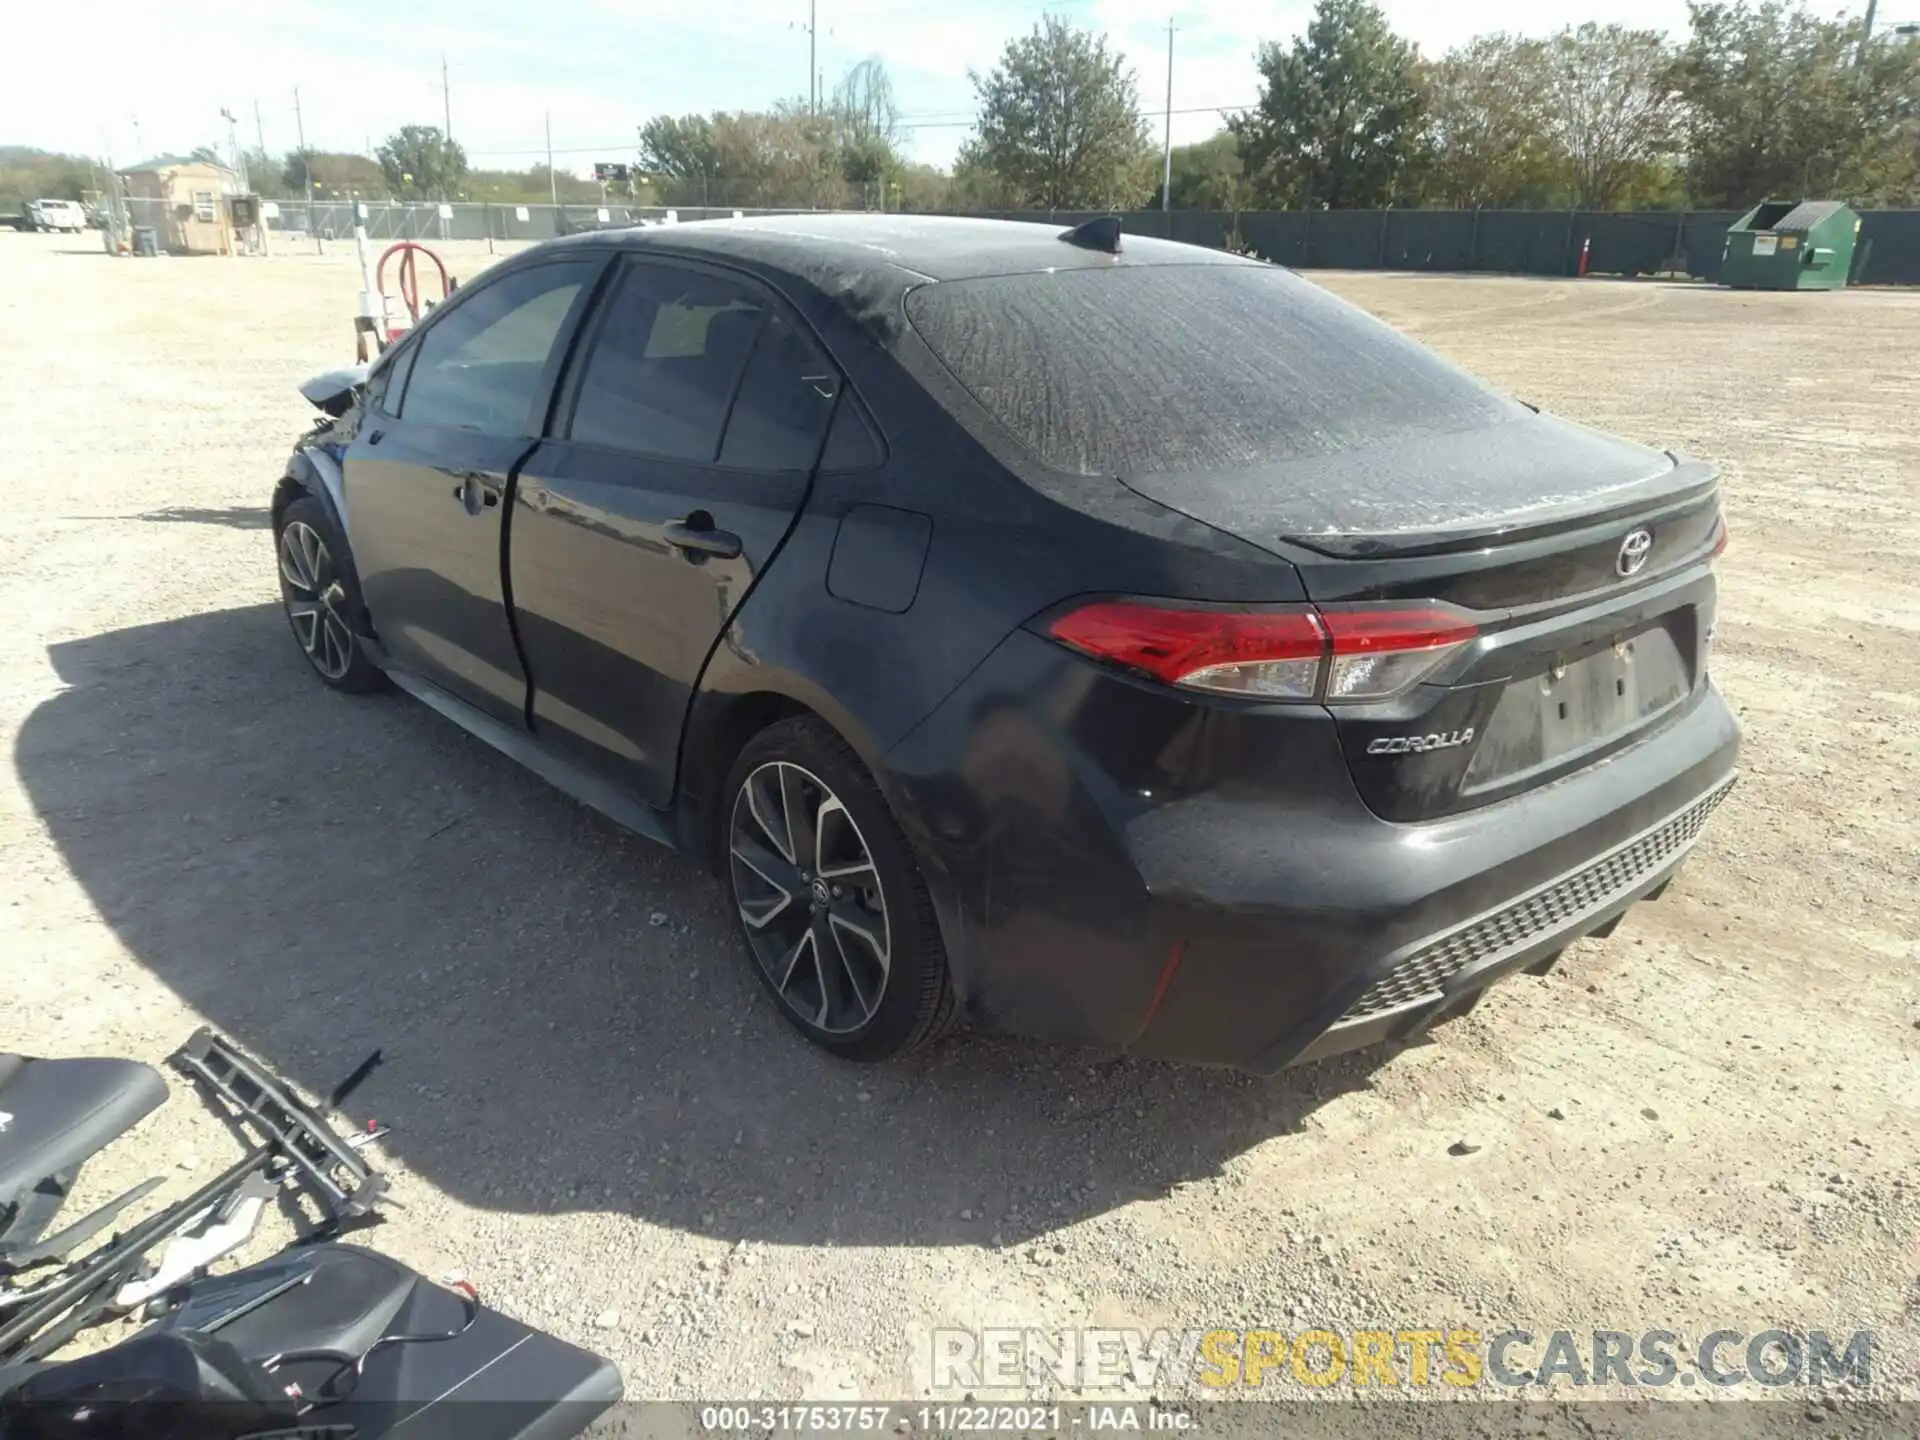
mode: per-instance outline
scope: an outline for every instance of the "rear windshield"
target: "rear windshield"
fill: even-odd
[[[907,296],[908,319],[938,357],[987,411],[1048,466],[1071,473],[1120,476],[1227,470],[1354,449],[1413,435],[1475,428],[1515,414],[1515,404],[1357,308],[1279,267],[1208,264],[1189,266],[1121,266],[982,278],[925,285]]]

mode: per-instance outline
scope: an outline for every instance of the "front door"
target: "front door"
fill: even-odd
[[[735,607],[783,540],[805,498],[838,395],[839,376],[797,318],[773,295],[733,273],[634,258],[616,278],[582,345],[586,357],[557,403],[553,434],[528,457],[518,474],[509,559],[516,623],[532,675],[534,729],[656,806],[668,803],[675,781],[679,741],[693,686]]]
[[[513,468],[527,453],[541,427],[561,351],[605,261],[597,256],[520,266],[477,284],[422,329],[401,394],[386,394],[347,452],[344,474],[356,566],[376,633],[396,664],[497,717],[519,722],[524,716],[528,681],[514,644],[502,587],[503,526]]]

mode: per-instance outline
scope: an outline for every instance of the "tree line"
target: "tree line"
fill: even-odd
[[[1368,0],[1320,0],[1304,34],[1258,47],[1259,99],[1250,109],[1224,113],[1218,134],[1172,152],[1172,205],[1223,210],[1406,206],[1612,209],[1748,207],[1764,197],[1837,196],[1862,206],[1920,205],[1920,43],[1889,34],[1866,39],[1861,21],[1824,17],[1788,0],[1692,0],[1685,36],[1591,22],[1542,38],[1491,33],[1429,60]],[[607,187],[560,171],[474,169],[462,147],[431,125],[402,126],[370,156],[330,152],[246,153],[249,182],[263,196],[346,196],[597,204],[603,197],[647,205],[911,210],[1126,210],[1158,202],[1163,165],[1132,69],[1102,35],[1049,14],[972,79],[978,116],[950,171],[908,161],[903,116],[884,64],[872,59],[852,67],[818,104],[785,100],[768,109],[657,117],[643,125],[626,180]],[[82,196],[90,161],[16,149],[0,150],[0,194]]]
[[[1304,34],[1286,44],[1264,43],[1257,56],[1262,91],[1255,107],[1227,116],[1214,138],[1174,150],[1171,202],[1178,207],[1235,210],[1407,206],[1613,209],[1693,207],[1743,210],[1769,195],[1842,197],[1864,207],[1920,204],[1920,44],[1889,35],[1866,42],[1858,20],[1825,18],[1779,0],[1692,3],[1684,39],[1620,25],[1583,24],[1542,39],[1488,34],[1428,61],[1366,0],[1321,0]],[[1008,49],[991,75],[976,78],[982,118],[958,168],[983,170],[1011,208],[1131,208],[1160,198],[1147,125],[1138,115],[1135,79],[1097,37],[1050,19]],[[1098,113],[1109,117],[1096,145],[1081,120]]]
[[[1861,206],[1920,205],[1920,44],[1889,33],[1867,40],[1860,20],[1824,17],[1788,0],[1693,0],[1684,37],[1615,24],[1571,26],[1543,39],[1492,33],[1428,60],[1367,0],[1320,0],[1303,35],[1258,48],[1259,101],[1223,117],[1216,136],[1172,152],[1172,206],[1224,210],[1406,206],[1614,209],[1655,208],[1745,209],[1766,196],[1839,196]],[[659,203],[949,210],[1125,210],[1158,201],[1163,165],[1133,70],[1102,35],[1051,15],[1006,45],[994,66],[973,74],[977,119],[949,174],[903,160],[901,116],[879,61],[855,67],[818,111],[792,102],[767,111],[657,118],[643,128],[639,165]]]

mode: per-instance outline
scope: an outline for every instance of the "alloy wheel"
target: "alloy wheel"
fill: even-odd
[[[292,520],[282,529],[279,547],[280,572],[286,586],[285,605],[294,633],[309,661],[323,677],[334,682],[345,676],[353,660],[353,636],[336,606],[345,597],[323,536],[302,521]]]
[[[809,770],[787,761],[768,761],[750,772],[735,796],[730,824],[729,848],[734,895],[751,949],[772,989],[798,1018],[822,1032],[839,1035],[856,1032],[872,1019],[884,993],[891,957],[889,921],[883,888],[871,852],[851,814],[827,784]]]

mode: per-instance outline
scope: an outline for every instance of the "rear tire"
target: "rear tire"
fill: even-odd
[[[275,552],[284,609],[294,637],[311,668],[330,687],[350,693],[367,693],[384,688],[391,682],[367,656],[350,619],[361,609],[346,542],[325,507],[311,496],[301,496],[284,507],[275,523]]]
[[[933,1041],[953,1028],[957,1010],[934,908],[916,860],[872,775],[838,733],[814,716],[797,716],[768,727],[747,744],[731,768],[719,839],[731,894],[754,972],[790,1023],[815,1044],[842,1058],[866,1062],[888,1060]]]

